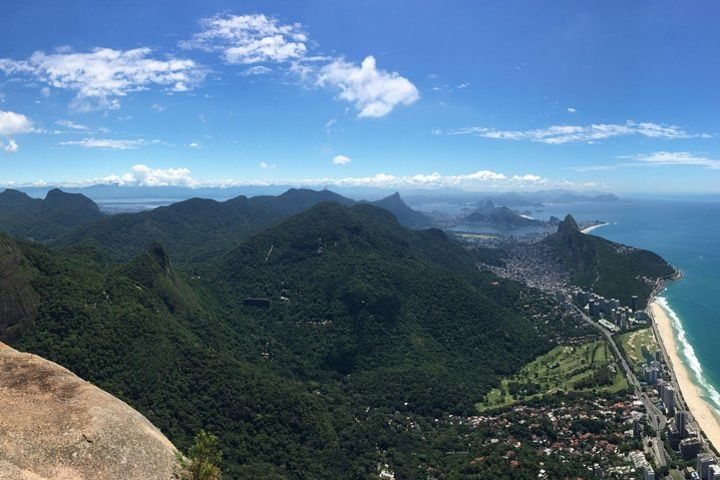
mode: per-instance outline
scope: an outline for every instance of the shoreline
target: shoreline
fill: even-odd
[[[594,230],[601,227],[606,226],[611,224],[608,222],[602,222],[604,223],[600,223],[586,227],[580,230],[582,234],[588,234]]]
[[[682,401],[690,412],[697,427],[707,439],[716,451],[720,448],[720,419],[715,411],[702,397],[699,386],[693,382],[690,370],[687,365],[683,362],[679,352],[679,345],[675,335],[671,314],[662,297],[657,298],[653,295],[649,304],[648,308],[653,319],[653,325],[656,336],[668,361],[668,366],[671,371],[674,382],[679,389],[679,393]]]

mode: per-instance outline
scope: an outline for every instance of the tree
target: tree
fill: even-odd
[[[184,472],[182,476],[182,480],[222,480],[222,473],[218,465],[222,457],[222,453],[218,446],[218,441],[217,437],[202,430],[196,435],[194,444],[189,449],[187,458],[181,458],[180,462]]]

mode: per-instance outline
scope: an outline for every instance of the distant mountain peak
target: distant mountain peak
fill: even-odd
[[[564,219],[558,226],[558,232],[568,233],[571,232],[578,232],[580,231],[579,227],[577,223],[572,215],[568,214]]]

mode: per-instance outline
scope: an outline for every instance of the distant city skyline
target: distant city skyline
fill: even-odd
[[[0,41],[0,186],[64,185],[85,186],[100,183],[141,186],[318,185],[398,189],[455,188],[478,191],[564,189],[638,193],[720,193],[720,131],[714,109],[720,102],[716,81],[720,68],[711,56],[720,46],[720,34],[716,27],[720,5],[655,2],[581,4],[570,1],[541,4],[534,2],[287,1],[125,2],[5,2]]]

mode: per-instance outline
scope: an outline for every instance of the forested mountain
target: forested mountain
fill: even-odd
[[[475,210],[461,218],[461,222],[470,225],[480,225],[506,229],[529,226],[539,226],[544,225],[542,221],[537,220],[525,217],[518,212],[505,206],[496,207],[490,199],[480,203]]]
[[[675,273],[675,269],[660,256],[652,252],[615,243],[597,236],[583,234],[572,216],[568,215],[558,226],[558,231],[545,240],[557,253],[570,273],[572,283],[583,288],[592,288],[595,292],[608,298],[617,298],[625,305],[629,305],[632,295],[638,295],[641,307],[644,308],[657,280],[669,277]]]
[[[399,223],[407,227],[414,228],[427,228],[433,226],[433,222],[431,218],[426,215],[411,208],[405,203],[397,192],[378,201],[368,203],[377,207],[382,208],[390,212],[395,216]]]
[[[58,189],[50,190],[44,199],[31,198],[24,193],[10,189],[5,189],[0,195],[0,232],[4,232],[20,238],[30,238],[42,241],[51,240],[64,233],[74,228],[89,222],[100,219],[104,216],[93,201],[81,194],[67,194]]]
[[[343,205],[351,205],[357,202],[327,190],[291,189],[278,196],[237,197],[223,202],[213,200],[196,198],[148,211],[109,216],[100,221],[85,225],[57,239],[56,245],[65,246],[85,243],[99,246],[118,259],[127,260],[147,249],[151,243],[158,241],[162,243],[175,261],[185,264],[191,261],[200,261],[228,251],[237,246],[243,240],[269,226],[324,201],[331,201]],[[407,226],[427,226],[420,219],[425,216],[410,209],[400,200],[401,205],[396,202],[387,202],[387,209],[398,215],[401,222],[405,220],[413,222]]]
[[[193,435],[203,427],[219,436],[224,454],[224,468],[230,478],[371,478],[381,461],[390,461],[399,478],[425,478],[421,465],[433,465],[450,472],[464,464],[444,454],[446,448],[463,448],[459,426],[434,421],[450,413],[467,414],[502,374],[510,373],[549,347],[554,326],[544,323],[541,331],[530,319],[535,293],[479,272],[471,255],[438,230],[412,231],[401,226],[389,212],[369,205],[343,206],[336,203],[321,203],[241,242],[236,249],[196,268],[191,278],[174,269],[171,256],[158,243],[124,264],[106,262],[103,256],[83,248],[59,251],[46,246],[4,239],[0,263],[16,266],[2,278],[3,286],[13,286],[12,295],[0,296],[1,308],[22,303],[8,339],[17,347],[56,361],[139,409],[179,447],[185,449]],[[422,437],[404,423],[408,421],[424,425]],[[181,208],[204,210],[206,203],[193,201]]]

